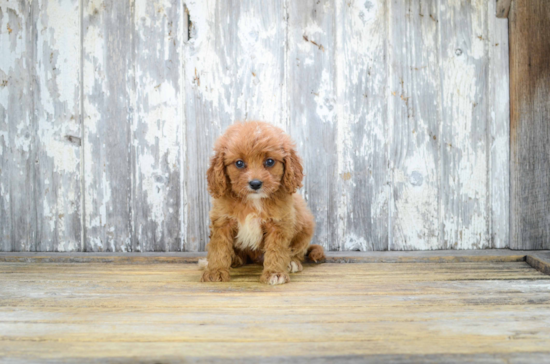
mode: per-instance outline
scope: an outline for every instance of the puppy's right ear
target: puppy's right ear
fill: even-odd
[[[209,168],[207,172],[208,189],[213,198],[220,198],[228,192],[230,182],[227,175],[225,171],[224,158],[224,153],[217,148],[215,154],[211,159]]]

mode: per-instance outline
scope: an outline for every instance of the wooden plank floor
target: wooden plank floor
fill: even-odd
[[[482,262],[453,263],[387,263],[306,265],[304,272],[292,275],[290,284],[272,287],[259,284],[260,266],[247,266],[233,271],[233,279],[231,283],[203,284],[198,282],[201,273],[195,264],[26,263],[0,262],[0,358],[7,362],[43,362],[72,361],[151,362],[219,362],[227,358],[235,362],[380,362],[481,362],[486,363],[550,361],[550,276],[537,271],[525,262]]]

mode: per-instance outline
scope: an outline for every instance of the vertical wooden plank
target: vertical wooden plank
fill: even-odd
[[[208,213],[210,206],[205,177],[214,140],[235,120],[265,120],[281,126],[285,125],[283,104],[285,25],[283,1],[260,2],[250,1],[223,1],[185,2],[191,22],[190,37],[186,49],[185,79],[186,105],[186,179],[187,203],[186,220],[187,231],[185,251],[202,251],[208,241]]]
[[[34,66],[36,77],[34,92],[34,110],[36,121],[36,148],[35,179],[31,181],[36,189],[37,219],[37,251],[79,251],[81,247],[80,174],[80,132],[80,55],[81,49],[80,24],[80,8],[78,0],[40,0],[35,3],[35,23],[36,33]]]
[[[86,246],[86,251],[132,251],[131,181],[131,162],[130,143],[131,129],[134,111],[131,97],[134,93],[133,73],[133,1],[97,0],[88,0],[83,2],[83,81],[84,137],[82,143],[84,158]]]
[[[435,136],[440,138],[441,156],[440,162],[441,186],[440,218],[442,222],[442,248],[451,249],[482,249],[490,246],[489,223],[489,214],[487,121],[487,103],[486,99],[487,83],[487,9],[485,0],[464,1],[454,0],[439,2],[439,16],[434,16],[440,27],[440,61],[442,124],[440,132]]]
[[[509,248],[509,233],[510,229],[509,220],[510,184],[509,186],[510,171],[509,167],[510,135],[509,70],[508,20],[492,16],[495,12],[495,2],[488,0],[488,35],[487,46],[489,50],[489,66],[487,99],[488,107],[487,113],[488,125],[488,140],[490,152],[489,158],[490,208],[491,218],[490,222],[491,248]]]
[[[510,163],[511,181],[511,197],[510,214],[511,236],[510,247],[514,249],[550,249],[550,38],[548,34],[550,27],[550,4],[543,0],[533,0],[529,1],[513,1],[510,16],[510,59],[511,159]]]
[[[186,126],[186,146],[185,169],[186,201],[185,212],[187,228],[184,245],[184,251],[204,251],[208,240],[208,230],[209,222],[208,215],[210,204],[206,181],[206,173],[208,166],[210,153],[215,139],[231,122],[232,115],[227,115],[228,110],[220,104],[221,95],[225,94],[223,79],[227,70],[227,66],[222,64],[216,53],[216,39],[221,44],[227,35],[217,32],[216,21],[219,17],[216,3],[212,1],[193,3],[185,1],[190,20],[189,37],[186,49],[185,80],[185,92],[187,99],[185,114]],[[229,12],[226,16],[233,13]]]
[[[288,1],[288,17],[287,92],[289,112],[289,128],[297,141],[299,152],[304,161],[306,175],[302,192],[315,217],[317,224],[314,241],[331,250],[340,248],[337,227],[338,199],[338,182],[337,133],[335,71],[335,3],[330,0]]]
[[[135,114],[132,127],[132,212],[134,241],[133,251],[180,251],[180,241],[182,236],[180,220],[180,154],[182,118],[180,80],[181,74],[180,53],[182,49],[182,3],[175,0],[167,0],[156,2],[137,0],[135,4],[134,65],[135,90],[134,101]]]
[[[3,54],[0,58],[0,223],[0,248],[4,251],[34,251],[36,247],[37,213],[35,193],[36,131],[34,123],[33,102],[34,48],[33,5],[26,1],[1,1],[0,6],[0,48]]]
[[[391,0],[389,13],[390,23],[390,73],[389,100],[391,132],[389,139],[393,189],[392,194],[391,223],[391,250],[430,250],[440,248],[439,191],[439,151],[440,141],[439,128],[441,117],[439,66],[438,59],[439,41],[437,0],[409,0],[405,1]]]
[[[328,210],[332,214],[338,215],[326,220],[332,224],[324,227],[333,231],[338,226],[338,244],[328,246],[345,250],[388,250],[388,222],[389,180],[387,152],[387,77],[388,71],[385,60],[387,59],[387,7],[385,1],[377,0],[362,1],[336,2],[337,6],[337,33],[335,54],[338,124],[337,139],[338,161],[338,205],[337,210]],[[310,194],[310,201],[315,201],[335,191],[314,190],[318,195]],[[304,145],[304,150],[322,147],[320,142],[312,140]],[[311,161],[325,165],[323,161],[315,159]],[[306,119],[307,123],[320,121],[313,119]],[[330,237],[330,233],[325,232],[323,236]],[[331,158],[328,158],[328,162],[337,162]],[[329,165],[330,174],[334,167]],[[315,124],[309,128],[317,128]],[[330,70],[330,64],[325,66]]]
[[[10,93],[9,84],[9,79],[14,69],[10,70],[16,58],[14,52],[11,57],[1,57],[0,60],[0,221],[3,221],[0,225],[0,251],[12,251],[12,243],[11,226],[12,226],[10,202],[10,177],[9,166],[11,153],[9,139],[9,123],[8,114]],[[11,49],[10,42],[10,33],[7,28],[8,26],[8,7],[3,4],[0,7],[0,49]]]

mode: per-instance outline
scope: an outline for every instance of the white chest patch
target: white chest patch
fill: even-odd
[[[247,249],[256,250],[260,245],[262,241],[263,237],[263,233],[261,225],[261,219],[251,212],[246,218],[244,223],[239,222],[239,226],[238,233],[236,238],[237,242],[237,246],[242,249]]]

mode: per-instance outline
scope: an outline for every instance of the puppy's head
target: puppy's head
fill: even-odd
[[[264,122],[234,123],[216,142],[214,150],[215,154],[212,158],[207,174],[209,190],[212,196],[216,198],[232,193],[242,198],[264,198],[269,197],[281,189],[291,194],[302,186],[303,170],[300,159],[297,155],[294,144],[290,138],[283,130]]]

